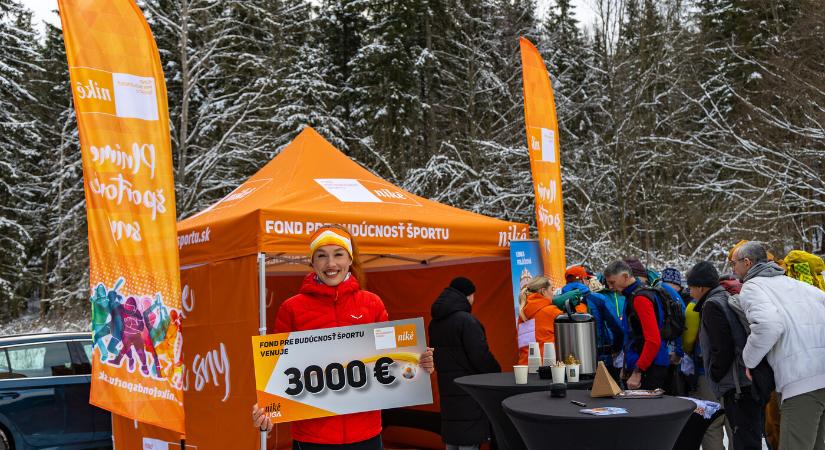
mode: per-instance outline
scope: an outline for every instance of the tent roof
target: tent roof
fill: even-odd
[[[310,235],[323,223],[338,223],[347,226],[356,238],[365,261],[372,261],[372,267],[429,260],[444,262],[458,258],[476,257],[483,258],[509,256],[509,239],[526,239],[529,230],[525,224],[503,221],[445,205],[411,194],[369,172],[338,150],[308,126],[283,151],[235,190],[208,208],[178,223],[178,233],[181,264],[191,264],[230,258],[260,252],[276,255],[273,265],[292,263],[306,271],[305,259],[294,256],[305,256]]]

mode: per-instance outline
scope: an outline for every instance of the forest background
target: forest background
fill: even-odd
[[[578,23],[571,0],[552,0],[544,15],[528,0],[140,0],[161,52],[168,90],[178,215],[181,219],[217,201],[271,159],[306,125],[312,126],[349,156],[380,176],[416,194],[485,215],[535,224],[533,196],[526,145],[518,36],[527,36],[542,50],[554,86],[560,133],[568,264],[584,262],[598,270],[615,257],[638,257],[657,270],[669,264],[684,270],[701,258],[723,265],[728,248],[740,239],[761,239],[781,256],[794,247],[822,255],[825,228],[825,10],[819,0],[591,0],[593,23]],[[19,0],[0,0],[0,323],[27,314],[84,327],[88,308],[88,257],[81,161],[61,30],[39,22]]]

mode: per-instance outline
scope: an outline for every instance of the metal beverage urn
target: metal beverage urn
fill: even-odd
[[[554,322],[556,355],[558,360],[562,361],[572,354],[580,363],[580,373],[586,377],[594,377],[597,366],[597,357],[594,319],[590,314],[572,313],[568,312],[558,315]]]

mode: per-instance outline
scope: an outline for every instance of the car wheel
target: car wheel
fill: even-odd
[[[4,429],[0,429],[0,450],[9,450],[13,448],[11,444],[11,440],[8,436],[8,434]]]

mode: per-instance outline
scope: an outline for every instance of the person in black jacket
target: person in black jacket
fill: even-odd
[[[475,285],[468,279],[461,276],[452,280],[450,284],[433,303],[431,310],[432,320],[429,326],[430,345],[434,348],[434,358],[441,404],[442,439],[445,443],[447,450],[461,450],[478,448],[480,444],[489,440],[489,424],[480,406],[464,391],[454,383],[455,378],[475,374],[500,372],[501,368],[489,349],[484,328],[480,322],[471,313],[471,307],[474,299]]]
[[[714,266],[706,261],[701,261],[694,266],[687,275],[687,279],[691,294],[696,301],[695,310],[702,316],[698,335],[703,365],[712,391],[723,404],[725,415],[733,435],[728,437],[732,443],[729,448],[736,450],[762,450],[762,423],[761,408],[751,391],[751,381],[746,377],[745,366],[740,356],[747,338],[745,329],[735,316],[729,304],[729,294],[719,282],[719,276]]]

